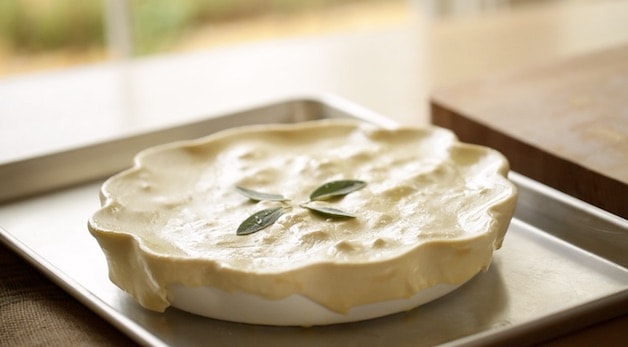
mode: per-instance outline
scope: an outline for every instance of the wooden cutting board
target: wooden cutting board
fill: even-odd
[[[433,93],[431,100],[431,123],[452,129],[462,141],[490,146],[502,152],[509,160],[513,170],[622,217],[628,219],[628,44],[613,49],[512,73],[488,77]]]

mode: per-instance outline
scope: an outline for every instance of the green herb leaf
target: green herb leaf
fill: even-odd
[[[329,217],[340,218],[355,218],[356,216],[355,214],[331,207],[305,203],[300,206],[319,213],[325,215]]]
[[[326,200],[330,198],[335,197],[342,196],[355,191],[361,189],[366,186],[365,182],[357,180],[338,180],[326,183],[320,186],[313,191],[310,196],[310,201],[319,200]]]
[[[284,212],[286,208],[280,207],[276,207],[274,208],[270,208],[258,211],[243,221],[238,228],[236,234],[239,235],[246,235],[254,233],[263,229],[273,224]]]
[[[272,201],[284,201],[289,200],[280,194],[276,194],[260,192],[240,186],[236,186],[236,189],[243,195],[254,201],[261,201],[265,200]]]

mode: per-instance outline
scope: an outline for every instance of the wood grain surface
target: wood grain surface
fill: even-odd
[[[507,157],[513,170],[622,217],[628,219],[628,44],[602,51],[505,74],[490,76],[435,92],[431,99],[432,123],[452,129],[462,141],[480,144],[496,148]]]

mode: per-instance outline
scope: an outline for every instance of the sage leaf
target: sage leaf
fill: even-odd
[[[342,196],[361,189],[366,186],[365,182],[357,180],[338,180],[325,183],[314,190],[310,195],[310,201],[321,200],[326,200],[335,197]]]
[[[284,212],[286,208],[280,207],[275,207],[261,210],[257,212],[250,216],[241,223],[238,228],[236,232],[237,235],[246,235],[254,233],[263,229],[273,224]]]
[[[280,194],[276,194],[260,192],[240,186],[236,186],[236,189],[243,195],[254,201],[261,201],[265,200],[272,201],[284,201],[289,200]]]
[[[324,215],[329,217],[340,218],[355,218],[356,216],[355,214],[331,207],[305,203],[300,206]]]

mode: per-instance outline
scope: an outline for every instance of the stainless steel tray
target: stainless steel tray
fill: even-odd
[[[144,310],[108,280],[105,259],[99,247],[86,228],[86,220],[99,207],[98,194],[101,181],[111,174],[129,166],[135,153],[143,148],[164,142],[202,136],[225,128],[253,123],[292,122],[324,118],[351,117],[382,124],[391,121],[342,100],[331,98],[313,98],[282,101],[229,114],[210,117],[203,121],[113,140],[65,152],[0,165],[0,239],[76,298],[142,345],[194,345],[235,346],[249,344],[260,346],[297,346],[460,345],[505,344],[516,339],[518,345],[537,342],[628,311],[628,222],[514,173],[510,177],[520,188],[520,196],[517,211],[501,250],[497,251],[491,268],[449,295],[411,311],[364,322],[312,328],[267,327],[231,323],[199,317],[174,309],[161,314]]]

